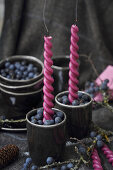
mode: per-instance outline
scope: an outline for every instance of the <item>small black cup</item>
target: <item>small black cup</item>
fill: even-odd
[[[68,91],[66,91],[59,93],[55,98],[55,107],[64,112],[65,112],[65,113],[67,117],[67,127],[66,125],[67,132],[69,137],[75,137],[80,139],[86,137],[89,131],[92,119],[92,100],[89,94],[85,92],[79,91],[80,92],[89,96],[90,100],[91,101],[83,105],[74,106],[70,105],[66,105],[62,103],[61,104],[58,100],[58,98],[63,96],[64,95],[68,95]]]
[[[31,111],[26,115],[27,123],[27,133],[28,143],[30,155],[34,163],[39,166],[42,165],[46,164],[46,161],[47,157],[51,156],[52,157],[56,160],[57,160],[61,159],[65,146],[65,134],[66,116],[64,112],[64,119],[61,123],[52,125],[47,125],[49,126],[43,125],[39,125],[31,123],[30,118],[30,117],[35,115],[37,110],[38,109],[35,109]],[[54,111],[58,111],[60,110],[56,109],[53,108]]]

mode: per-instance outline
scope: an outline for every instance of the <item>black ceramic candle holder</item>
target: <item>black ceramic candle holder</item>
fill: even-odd
[[[69,56],[56,56],[58,57],[54,57],[52,58],[53,62],[52,69],[53,67],[53,73],[54,81],[53,85],[54,89],[54,95],[58,94],[60,92],[68,90],[68,86],[69,74],[69,60],[70,62]]]
[[[62,103],[59,102],[58,99],[59,98],[65,95],[68,95],[68,91],[63,91],[65,92],[62,92],[57,95],[56,94],[55,101],[55,107],[64,112],[65,112],[65,113],[67,117],[67,132],[69,137],[76,137],[80,139],[86,137],[86,135],[87,135],[91,124],[92,118],[92,100],[90,96],[90,95],[85,92],[79,91],[80,92],[89,96],[90,100],[88,103],[82,105],[74,106],[70,105],[66,105]]]
[[[47,157],[51,156],[52,157],[56,160],[57,160],[61,159],[64,149],[65,145],[65,132],[66,120],[66,116],[64,112],[64,119],[61,123],[52,125],[40,125],[31,123],[30,118],[36,114],[36,110],[38,109],[34,109],[28,113],[26,117],[27,121],[27,131],[28,143],[30,155],[34,163],[39,166],[42,165],[46,164],[46,161]],[[53,110],[55,111],[59,111],[59,110],[54,108]]]

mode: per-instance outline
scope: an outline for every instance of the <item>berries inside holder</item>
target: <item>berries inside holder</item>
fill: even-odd
[[[1,76],[2,76],[8,79],[15,80],[28,80],[34,78],[39,75],[39,71],[37,66],[36,66],[32,63],[29,61],[29,62],[25,60],[20,60],[22,61],[17,61],[9,62],[11,61],[6,61],[2,67],[1,69],[0,67],[0,72]]]
[[[59,111],[55,111],[55,112],[51,120],[47,120],[43,121],[43,117],[44,119],[43,114],[43,109],[41,108],[42,109],[37,109],[37,110],[36,114],[31,117],[30,120],[32,123],[39,125],[48,125],[46,126],[51,125],[57,124],[63,121],[64,119],[64,114],[63,113]]]
[[[78,99],[75,99],[72,103],[72,104],[69,102],[68,95],[66,95],[66,94],[60,97],[58,97],[58,102],[62,103],[62,104],[76,106],[87,104],[89,101],[90,103],[90,97],[86,94],[79,92],[78,93]]]

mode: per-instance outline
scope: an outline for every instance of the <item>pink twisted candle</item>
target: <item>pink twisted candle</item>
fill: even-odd
[[[78,98],[78,93],[77,95],[78,89],[77,84],[78,86],[78,82],[77,78],[79,74],[78,72],[78,68],[79,64],[78,64],[77,60],[79,57],[78,53],[77,52],[79,48],[77,44],[77,43],[79,39],[78,34],[77,36],[78,28],[76,25],[72,25],[71,30],[71,38],[70,53],[71,51],[70,55],[69,72],[69,93],[68,98],[71,104],[73,101],[74,100]]]
[[[92,153],[92,156],[91,156],[93,160],[93,166],[94,170],[103,170],[102,165],[101,167],[101,163],[97,150],[95,148]]]
[[[53,61],[51,59],[52,55],[53,55],[51,50],[52,46],[51,39],[53,38],[49,36],[50,37],[44,37],[45,42],[44,45],[44,50],[45,48],[44,55],[44,84],[43,89],[44,97],[43,106],[44,110],[43,114],[45,119],[47,120],[51,120],[52,118],[53,113],[54,115],[54,111],[52,109],[54,106],[53,102],[54,96],[52,93],[54,89],[52,85],[52,84],[54,81],[54,80],[51,75],[53,74],[53,69],[50,67],[53,65]]]
[[[107,145],[104,144],[104,147],[103,145],[102,150],[106,156],[107,160],[108,158],[109,163],[111,163],[113,167],[113,151],[110,150]]]

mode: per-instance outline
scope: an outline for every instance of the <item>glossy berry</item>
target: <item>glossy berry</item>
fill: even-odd
[[[43,125],[43,121],[42,120],[38,120],[37,122],[39,125]]]
[[[108,89],[107,84],[103,83],[101,85],[101,90],[107,90]]]
[[[71,163],[69,163],[68,165],[67,163],[67,168],[70,169],[74,167],[75,166]]]
[[[10,70],[14,70],[14,68],[15,68],[13,64],[10,64],[9,68]]]
[[[54,120],[45,120],[44,123],[44,125],[53,125],[54,124]]]
[[[57,113],[56,111],[56,115],[61,118],[65,117],[64,116],[63,112],[58,111]]]
[[[27,165],[32,163],[32,159],[31,158],[27,158],[26,161],[26,163]]]
[[[53,163],[54,161],[53,157],[48,157],[46,161],[47,164],[49,165]]]
[[[34,120],[35,116],[33,116],[32,115],[31,120]]]
[[[34,164],[31,168],[31,170],[38,170],[38,167],[35,165]]]
[[[34,117],[38,120],[41,120],[43,118],[43,114],[41,113],[38,114]]]
[[[85,101],[89,101],[89,96],[84,94],[82,97],[83,100]]]
[[[97,140],[102,140],[102,136],[100,135],[98,135],[96,136]]]
[[[37,109],[37,114],[43,114],[43,109]]]
[[[7,68],[10,66],[10,62],[6,62],[5,65],[6,69]]]
[[[79,99],[81,99],[83,95],[84,94],[79,92],[78,95]]]
[[[36,119],[32,119],[34,120],[31,120],[31,123],[37,124],[37,120]]]
[[[34,77],[34,73],[32,72],[31,71],[28,75],[29,79],[30,79]]]
[[[26,163],[24,163],[23,166],[24,169],[27,169],[28,168],[28,164]]]
[[[61,97],[63,98],[61,99],[69,98],[65,95]]]
[[[94,87],[90,87],[89,89],[89,93],[92,94],[94,91]]]
[[[92,131],[90,134],[91,139],[92,138],[96,137],[96,135],[97,135],[95,131]]]
[[[78,100],[74,100],[72,103],[73,106],[78,106],[80,104]]]
[[[56,100],[58,100],[58,102],[62,103],[62,97],[60,97]]]
[[[81,146],[80,145],[79,149],[78,149],[80,153],[85,154],[86,152],[86,151],[85,147]]]
[[[67,170],[68,169],[66,165],[62,165],[61,168],[61,170]]]
[[[98,140],[97,143],[97,147],[100,148],[104,145],[103,141],[102,140]]]
[[[62,122],[62,119],[60,117],[56,117],[55,120],[55,124]]]
[[[64,97],[62,103],[65,104],[69,104],[69,101],[67,97],[65,99]]]

